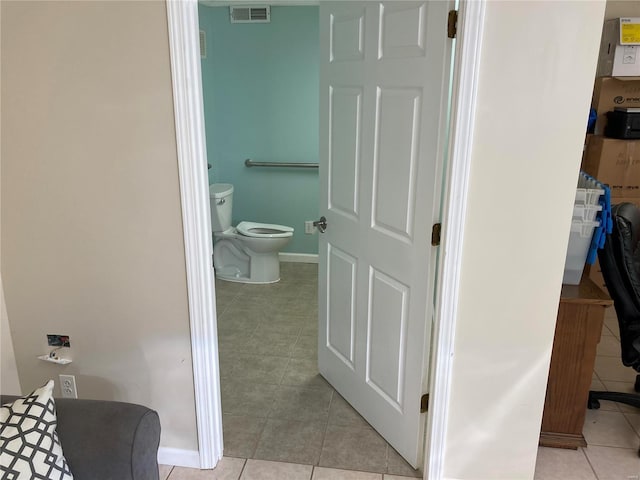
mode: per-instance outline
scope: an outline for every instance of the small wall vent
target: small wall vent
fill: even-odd
[[[201,58],[206,58],[206,35],[205,31],[201,30],[199,32],[199,40],[200,52]]]
[[[230,19],[231,23],[270,23],[270,6],[230,6]]]

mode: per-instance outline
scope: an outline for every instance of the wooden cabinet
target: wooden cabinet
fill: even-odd
[[[552,354],[540,438],[540,445],[551,447],[576,448],[587,445],[582,433],[586,413],[588,394],[590,387],[598,343],[600,339],[604,318],[605,309],[612,305],[612,299],[591,280],[585,276],[579,286],[563,285],[559,307]]]

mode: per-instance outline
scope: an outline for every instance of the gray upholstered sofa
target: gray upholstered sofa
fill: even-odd
[[[75,480],[159,480],[157,457],[160,435],[160,424],[157,412],[139,405],[110,401],[55,399],[57,414],[57,433],[67,461]],[[12,402],[18,397],[1,395],[0,404]]]

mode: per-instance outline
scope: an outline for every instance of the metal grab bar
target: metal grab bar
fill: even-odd
[[[317,168],[319,167],[318,163],[313,163],[281,162],[255,162],[250,159],[246,159],[244,163],[246,167],[252,167],[256,166],[263,167],[280,167],[303,168]]]

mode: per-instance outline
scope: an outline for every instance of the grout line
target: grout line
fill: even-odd
[[[265,416],[263,425],[260,431],[254,444],[254,447],[251,454],[250,458],[255,459],[257,451],[257,449],[259,445],[267,425],[269,418]]]
[[[162,480],[170,480],[170,478],[172,474],[175,467],[176,466],[171,466],[171,468],[169,472],[165,478],[165,479]]]
[[[592,471],[594,476],[597,480],[599,480],[599,478],[596,471],[589,458],[587,454],[585,449],[581,447],[580,450],[582,451],[583,455]]]
[[[331,407],[332,407],[334,400],[336,391],[332,386],[331,388],[331,395],[327,417],[323,434],[321,446],[320,450],[320,454],[318,458],[318,464],[319,466],[322,456],[322,454],[324,450],[326,438],[326,434],[328,429],[330,416]]]
[[[241,480],[243,474],[248,461],[248,459],[244,459],[244,462],[242,468],[240,472],[237,480]]]

